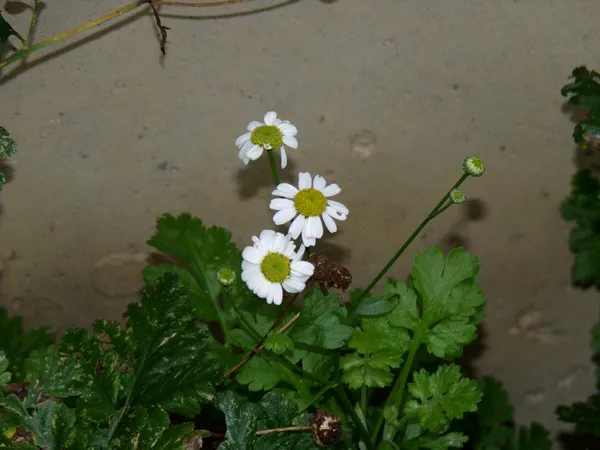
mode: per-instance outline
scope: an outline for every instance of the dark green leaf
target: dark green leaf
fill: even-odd
[[[11,35],[16,36],[23,44],[24,40],[20,35],[4,18],[0,12],[0,58],[3,56],[7,41]]]
[[[225,415],[227,428],[225,440],[219,447],[220,450],[251,450],[256,439],[255,432],[257,431],[259,412],[258,408],[254,404],[243,403],[239,397],[232,391],[217,393],[217,398],[218,406]]]
[[[461,418],[465,412],[475,412],[482,395],[477,386],[476,382],[462,377],[460,373],[460,367],[454,364],[440,366],[434,374],[429,374],[423,369],[414,373],[413,380],[408,386],[408,390],[413,398],[406,403],[404,410],[408,417],[418,418],[421,427],[436,433],[442,433],[446,431],[451,420]]]
[[[591,396],[584,402],[577,402],[569,406],[561,405],[556,408],[556,413],[559,419],[564,422],[575,424],[578,431],[585,433],[593,434],[600,437],[600,395],[596,394]]]
[[[396,306],[398,302],[396,295],[392,294],[386,294],[382,295],[370,297],[365,297],[358,302],[353,311],[356,315],[363,317],[372,316],[379,316],[389,314]]]

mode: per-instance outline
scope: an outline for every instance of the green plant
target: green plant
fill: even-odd
[[[352,290],[346,303],[342,299],[353,277],[345,268],[312,251],[327,229],[332,234],[349,215],[347,207],[331,198],[342,192],[337,184],[327,184],[324,178],[300,172],[297,187],[280,181],[273,149],[279,149],[283,168],[287,163],[286,147],[297,148],[296,127],[269,111],[263,122],[250,122],[247,132],[236,140],[241,161],[247,165],[266,152],[276,186],[270,204],[275,225],[290,223],[287,234],[265,229],[241,253],[231,241],[231,233],[186,214],[161,216],[149,244],[174,263],[147,267],[144,273],[146,287],[139,303],[127,307],[125,328],[114,322],[96,321],[91,334],[82,329],[69,330],[58,345],[35,350],[24,360],[25,376],[15,380],[10,373],[8,360],[2,355],[2,383],[27,382],[17,394],[6,388],[0,397],[0,426],[6,432],[1,444],[9,448],[85,449],[182,448],[196,440],[225,449],[311,448],[314,444],[374,450],[462,448],[469,437],[457,427],[464,416],[476,412],[482,397],[481,385],[463,375],[461,368],[453,362],[477,336],[477,328],[484,317],[485,299],[476,280],[480,262],[460,247],[446,254],[434,245],[415,257],[408,282],[388,280],[381,294],[371,292],[426,224],[453,205],[463,203],[466,197],[459,188],[468,178],[484,174],[483,162],[474,156],[465,159],[461,176],[364,290]],[[514,448],[523,448],[538,438],[521,431]],[[302,306],[297,310],[293,304],[302,292]],[[295,238],[303,242],[297,250]]]

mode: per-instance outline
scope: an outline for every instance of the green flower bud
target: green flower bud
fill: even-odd
[[[483,162],[480,158],[471,156],[472,157],[467,157],[464,161],[463,166],[465,173],[471,176],[476,177],[483,175],[485,168]]]
[[[225,287],[230,286],[235,282],[236,278],[236,272],[231,269],[227,268],[223,268],[218,271],[217,275],[217,279],[220,285]]]
[[[466,197],[467,198],[465,194],[462,190],[458,189],[453,189],[452,191],[451,189],[449,196],[450,196],[450,200],[455,204],[460,204],[466,201]]]

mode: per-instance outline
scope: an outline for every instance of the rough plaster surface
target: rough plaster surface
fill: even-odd
[[[462,158],[472,153],[483,157],[487,168],[484,178],[469,180],[464,187],[472,201],[437,218],[390,273],[404,279],[415,253],[434,243],[447,250],[461,244],[481,259],[481,282],[489,303],[482,350],[474,361],[479,373],[497,375],[509,389],[520,424],[535,420],[558,430],[553,414],[555,404],[585,398],[594,386],[587,331],[598,316],[598,296],[570,288],[569,270],[572,259],[567,247],[569,225],[560,220],[558,205],[568,192],[570,177],[577,165],[570,136],[571,124],[562,109],[559,91],[574,65],[597,63],[598,4],[592,1],[460,1],[342,0],[326,3],[315,0],[293,1],[275,8],[276,2],[257,0],[243,5],[206,9],[162,9],[164,24],[170,27],[167,57],[160,58],[153,21],[147,10],[132,14],[111,26],[36,54],[25,68],[12,68],[1,85],[0,120],[20,145],[11,182],[2,193],[0,225],[4,270],[3,303],[26,316],[27,324],[49,324],[59,328],[90,324],[96,317],[117,318],[135,297],[136,281],[156,217],[161,213],[188,211],[210,223],[229,227],[240,246],[269,224],[270,179],[266,158],[243,169],[232,143],[248,122],[273,109],[298,126],[300,146],[282,177],[294,181],[299,170],[319,172],[344,188],[340,200],[352,210],[349,220],[321,248],[353,272],[356,286],[364,285],[460,175]],[[36,39],[47,38],[122,6],[122,1],[63,0],[59,6],[49,2],[41,17]],[[17,29],[26,31],[28,16],[6,15]]]

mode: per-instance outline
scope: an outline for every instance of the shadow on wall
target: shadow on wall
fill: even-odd
[[[439,245],[446,254],[456,247],[462,247],[468,250],[469,242],[468,238],[466,235],[466,230],[469,223],[483,220],[490,213],[484,201],[480,199],[475,198],[473,199],[469,199],[462,205],[460,205],[462,213],[461,218],[451,226],[445,236],[440,240]]]

